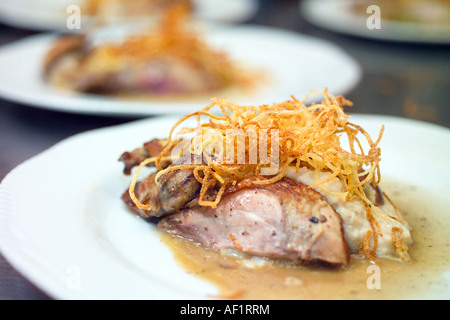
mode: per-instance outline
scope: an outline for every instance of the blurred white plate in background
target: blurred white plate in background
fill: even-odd
[[[436,24],[388,20],[383,20],[383,12],[381,9],[381,29],[369,29],[367,26],[367,19],[372,15],[368,13],[366,16],[360,15],[353,11],[351,6],[358,0],[304,0],[299,2],[301,15],[309,22],[317,26],[331,31],[359,37],[383,40],[406,42],[441,44],[446,44],[450,43],[450,25]]]
[[[69,16],[66,11],[69,5],[79,5],[83,2],[80,0],[0,0],[0,21],[8,25],[21,28],[36,30],[67,30],[66,21]],[[193,0],[196,9],[193,15],[200,19],[224,23],[234,23],[243,22],[253,17],[259,8],[259,4],[257,0]]]
[[[248,26],[236,26],[228,28],[220,28],[206,34],[206,41],[215,48],[222,49],[243,66],[264,71],[268,79],[255,94],[231,94],[224,97],[234,102],[245,105],[256,105],[279,102],[289,99],[291,95],[301,99],[311,90],[328,88],[331,93],[337,95],[348,93],[361,80],[361,66],[342,49],[332,43],[296,33],[266,27]],[[97,95],[81,94],[57,89],[48,85],[42,78],[42,59],[54,39],[55,35],[37,35],[0,48],[0,97],[30,106],[67,112],[102,115],[139,116],[173,113],[187,113],[196,111],[210,103],[210,95],[200,99],[180,100],[137,100]]]

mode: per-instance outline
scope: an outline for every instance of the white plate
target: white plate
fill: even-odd
[[[69,16],[66,9],[71,5],[79,5],[83,2],[80,0],[2,0],[0,3],[0,21],[11,26],[41,31],[44,30],[64,30],[68,31],[66,21]],[[194,0],[194,4],[196,8],[194,16],[199,19],[224,23],[237,23],[246,21],[255,15],[259,7],[258,0]],[[89,19],[92,17],[85,17]]]
[[[305,0],[300,2],[300,10],[303,17],[311,23],[323,28],[336,32],[367,38],[393,41],[423,43],[442,44],[446,44],[450,43],[450,26],[446,25],[431,25],[420,23],[381,20],[381,29],[374,29],[372,30],[367,27],[367,20],[371,14],[366,17],[358,15],[350,9],[350,3],[355,0]],[[383,13],[381,11],[381,18]]]
[[[168,248],[161,244],[153,226],[131,214],[119,198],[130,182],[130,178],[122,175],[123,166],[117,160],[121,153],[132,148],[149,139],[166,137],[176,118],[165,117],[143,120],[124,125],[87,132],[70,138],[20,165],[9,174],[0,185],[0,250],[15,268],[48,294],[59,299],[207,299],[218,292],[210,285],[189,275],[177,266]],[[444,190],[449,190],[450,173],[448,168],[450,133],[448,129],[415,121],[379,116],[353,116],[353,121],[363,126],[371,135],[376,136],[382,123],[387,127],[380,147],[383,151],[382,176],[402,184],[419,186],[418,194],[434,194],[437,201],[427,201],[427,210],[449,210],[450,201]],[[448,298],[450,285],[442,296]],[[446,280],[435,279],[439,281],[450,281],[450,271]],[[426,298],[411,292],[415,298]],[[416,170],[424,167],[423,163],[427,163],[426,170]]]
[[[359,82],[361,75],[361,69],[358,63],[340,48],[327,42],[295,33],[263,27],[251,26],[240,26],[228,28],[219,28],[207,33],[207,41],[214,47],[228,52],[231,58],[251,68],[262,70],[268,74],[268,80],[255,94],[226,96],[229,100],[243,104],[263,104],[283,100],[290,95],[303,96],[312,88],[329,88],[330,92],[336,94],[345,94]],[[186,101],[131,100],[113,98],[105,96],[81,94],[59,90],[47,85],[42,78],[42,60],[55,36],[37,35],[7,46],[0,49],[0,97],[35,107],[77,113],[108,115],[139,116],[167,113],[186,113],[207,106],[211,97]]]
[[[244,22],[252,18],[257,12],[259,8],[259,0],[194,0],[194,5],[196,8],[195,16],[200,19],[211,21],[224,22]]]

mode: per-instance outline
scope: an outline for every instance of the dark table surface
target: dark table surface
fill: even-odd
[[[370,40],[331,32],[309,24],[299,14],[298,1],[280,0],[260,0],[261,4],[258,13],[248,23],[277,27],[313,36],[330,41],[342,47],[362,65],[363,77],[360,83],[347,96],[356,106],[352,113],[381,114],[416,119],[450,128],[450,45],[440,45],[411,44]],[[0,181],[19,164],[68,137],[87,130],[125,123],[137,119],[100,116],[89,116],[56,112],[33,108],[0,99]],[[0,254],[0,299],[52,299],[16,271]],[[36,33],[37,32],[11,28],[0,24],[0,45],[4,45]]]

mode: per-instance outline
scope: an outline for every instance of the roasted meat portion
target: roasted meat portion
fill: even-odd
[[[408,251],[413,243],[410,227],[393,201],[380,188],[380,172],[381,150],[378,146],[385,130],[382,125],[377,139],[372,139],[365,129],[349,121],[343,109],[353,103],[342,97],[333,97],[325,88],[322,102],[307,106],[303,102],[318,90],[311,91],[302,101],[295,98],[271,105],[243,106],[224,99],[212,98],[212,103],[202,109],[184,116],[174,124],[164,148],[158,156],[139,161],[152,153],[143,148],[135,150],[124,158],[128,172],[139,163],[128,192],[122,197],[134,210],[158,224],[159,229],[197,243],[206,248],[219,251],[235,249],[249,255],[302,262],[324,262],[331,265],[344,266],[349,263],[349,253],[358,255],[372,262],[382,258],[392,259],[408,263],[412,261]],[[144,180],[135,189],[141,169],[150,163],[155,164],[159,173]],[[194,126],[181,126],[189,119],[196,121]],[[343,135],[348,145],[340,145]],[[214,108],[221,109],[221,114],[215,114]],[[162,160],[167,161],[165,169],[161,164]],[[363,145],[370,146],[370,150],[364,150]],[[203,116],[210,120],[202,121]]]
[[[182,170],[179,169],[168,172],[160,177],[159,183],[155,182],[156,172],[136,184],[135,193],[136,197],[145,205],[149,205],[151,209],[145,210],[138,208],[132,200],[127,189],[123,194],[122,199],[129,208],[144,218],[158,218],[177,211],[184,208],[193,200],[197,197],[201,186],[194,176],[192,170]]]
[[[136,184],[134,193],[142,204],[149,206],[148,210],[141,209],[132,201],[128,189],[123,193],[122,199],[130,209],[145,218],[158,218],[159,222],[158,227],[172,234],[181,236],[214,250],[235,249],[250,255],[301,262],[325,262],[331,265],[343,266],[348,263],[349,255],[340,217],[321,194],[299,182],[286,178],[269,185],[257,185],[246,179],[235,185],[228,187],[217,208],[198,206],[198,201],[201,185],[196,179],[192,169],[176,169],[167,171],[156,182],[157,171],[151,174]],[[158,156],[164,148],[166,142],[155,139],[130,152],[125,152],[119,159],[125,163],[125,173],[130,174],[131,170],[146,158]],[[164,167],[169,168],[177,164],[166,161]]]
[[[130,152],[125,152],[120,156],[119,161],[123,162],[125,166],[124,167],[124,174],[129,175],[131,174],[131,170],[145,160],[145,159],[158,156],[164,149],[165,141],[157,139],[154,139],[148,142],[147,142],[141,147],[137,148]],[[160,164],[164,168],[168,166],[170,162],[164,161]]]
[[[340,217],[320,194],[293,180],[285,178],[280,181],[270,185],[248,187],[229,193],[223,197],[217,208],[205,207],[192,207],[164,217],[159,223],[157,227],[172,234],[184,237],[200,244],[206,248],[215,250],[232,249],[251,255],[292,261],[297,263],[310,262],[324,262],[331,265],[344,266],[349,263],[349,252],[344,238],[342,225]]]
[[[51,48],[47,53],[44,58],[43,64],[44,74],[47,77],[51,75],[58,66],[64,64],[68,67],[62,60],[64,60],[81,57],[83,55],[88,51],[88,47],[86,47],[86,39],[85,35],[73,34],[66,34],[58,37]]]
[[[77,92],[105,95],[119,95],[145,97],[153,97],[192,96],[215,92],[226,88],[244,85],[251,78],[244,75],[240,67],[222,51],[210,47],[199,33],[192,28],[189,22],[189,9],[180,3],[167,9],[156,24],[151,24],[140,32],[131,33],[122,41],[97,40],[96,34],[62,36],[57,38],[44,59],[44,75],[47,82],[57,87]],[[105,2],[106,8],[112,8],[109,0]],[[185,0],[172,2],[189,2]]]
[[[193,170],[185,169],[176,169],[167,172],[159,177],[158,182],[155,180],[157,173],[155,172],[136,184],[135,190],[135,194],[142,204],[150,206],[150,210],[143,210],[137,207],[130,197],[128,190],[122,195],[122,200],[134,211],[145,218],[156,217],[160,217],[179,210],[185,207],[189,202],[197,197],[202,185],[194,177]],[[154,139],[144,143],[142,147],[137,148],[130,152],[124,152],[118,160],[124,163],[124,174],[130,175],[133,168],[137,166],[143,161],[148,158],[157,157],[164,150],[166,143],[164,140]],[[179,164],[183,164],[186,160],[193,161],[188,153],[187,157],[181,158],[173,164],[170,160],[160,161],[162,169]]]
[[[106,71],[93,68],[88,65],[98,65],[89,62],[95,51],[89,48],[88,43],[77,42],[82,37],[72,36],[64,36],[57,41],[45,59],[44,66],[44,73],[46,80],[57,86],[79,92],[95,94],[150,94],[159,95],[203,93],[220,89],[223,85],[218,78],[210,74],[207,70],[176,59],[168,58],[161,58],[139,64],[128,64],[118,65]]]
[[[95,94],[153,94],[157,95],[202,93],[217,90],[221,88],[221,83],[205,70],[192,66],[187,63],[174,59],[166,58],[162,58],[139,65],[127,65],[122,68],[105,73],[101,73],[87,71],[83,74],[79,75],[74,85],[73,89],[80,92]]]

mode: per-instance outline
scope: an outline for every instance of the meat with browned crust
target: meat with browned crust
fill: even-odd
[[[267,185],[258,185],[247,179],[227,188],[217,208],[199,206],[197,202],[201,185],[196,179],[191,169],[176,169],[161,175],[157,184],[155,172],[136,184],[135,195],[142,204],[149,206],[148,210],[139,209],[131,198],[127,189],[121,197],[130,209],[145,218],[154,218],[161,219],[157,227],[172,234],[181,236],[201,244],[206,248],[217,250],[234,248],[251,255],[292,261],[296,263],[313,262],[324,262],[331,265],[344,266],[349,263],[349,253],[340,217],[321,194],[301,183],[286,177],[275,183]],[[146,158],[158,156],[162,152],[164,143],[156,139],[129,153],[124,153],[120,159],[125,163],[125,173],[129,174],[133,168]],[[170,162],[166,162],[167,167],[174,166]]]
[[[320,194],[304,185],[287,178],[266,186],[255,185],[228,194],[223,197],[216,209],[209,207],[193,207],[165,217],[158,223],[158,228],[201,244],[205,248],[217,250],[232,249],[251,255],[292,261],[296,263],[313,262],[324,262],[331,265],[346,266],[349,261],[349,252],[344,236],[341,218]]]

